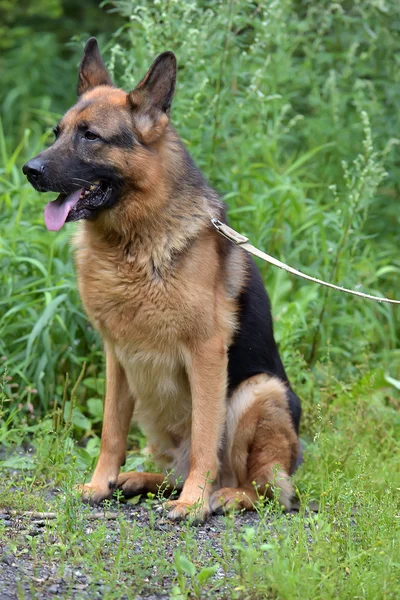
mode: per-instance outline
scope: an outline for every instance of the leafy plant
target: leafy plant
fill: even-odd
[[[80,3],[80,32],[76,31],[75,2],[39,1],[2,38],[0,112],[4,129],[0,128],[0,365],[2,386],[0,390],[0,506],[20,511],[54,511],[56,516],[39,537],[0,525],[0,545],[18,559],[31,555],[37,565],[55,564],[72,597],[76,568],[85,573],[90,598],[100,594],[115,599],[143,593],[168,593],[174,598],[263,598],[395,598],[398,594],[399,537],[400,309],[360,300],[314,286],[264,264],[259,265],[272,301],[276,337],[294,388],[302,398],[303,412],[301,435],[306,461],[294,477],[300,513],[285,516],[277,506],[260,497],[255,520],[228,515],[217,533],[207,524],[199,536],[186,525],[166,527],[155,510],[163,496],[136,497],[125,512],[120,500],[106,508],[120,511],[113,523],[91,521],[89,508],[81,505],[74,486],[84,482],[99,453],[105,373],[100,339],[88,323],[78,296],[69,241],[74,224],[56,234],[44,230],[42,212],[46,200],[32,189],[21,173],[21,165],[48,143],[50,128],[75,99],[76,67],[84,40],[98,31],[105,58],[116,83],[128,91],[140,79],[157,53],[171,48],[177,55],[180,70],[171,120],[201,169],[227,202],[231,224],[249,237],[252,243],[305,272],[350,287],[398,299],[400,229],[398,140],[400,91],[400,26],[397,0],[303,1],[297,0],[223,1],[197,0],[121,0],[103,3],[104,11]],[[133,429],[125,469],[153,470],[155,465],[139,453],[145,440]],[[12,5],[0,28],[16,20],[16,8]],[[309,510],[309,501],[319,502],[319,513]]]

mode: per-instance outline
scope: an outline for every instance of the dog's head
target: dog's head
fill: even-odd
[[[59,193],[58,198],[46,205],[45,212],[45,221],[47,229],[55,231],[60,229],[66,221],[94,218],[107,208],[115,207],[132,190],[144,190],[155,180],[156,157],[160,147],[160,142],[168,128],[170,109],[175,87],[176,75],[176,60],[173,53],[165,52],[156,59],[146,75],[132,92],[128,93],[114,87],[100,54],[96,39],[91,37],[86,44],[79,71],[78,92],[78,101],[63,117],[54,129],[55,139],[52,145],[26,163],[22,169],[30,183],[40,192],[50,191]]]

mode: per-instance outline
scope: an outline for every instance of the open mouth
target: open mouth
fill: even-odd
[[[100,208],[106,204],[111,191],[111,187],[109,183],[105,181],[98,181],[85,188],[78,189],[68,194],[60,194],[57,199],[47,204],[45,208],[44,215],[45,224],[48,230],[53,231],[59,231],[66,221],[75,221],[84,218],[90,218]]]

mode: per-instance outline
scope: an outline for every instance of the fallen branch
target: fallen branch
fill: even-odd
[[[4,512],[0,512],[0,518],[6,518],[10,517],[17,518],[28,517],[32,519],[47,520],[56,519],[58,515],[54,512],[46,512],[24,511],[11,510]],[[95,520],[100,519],[113,520],[117,519],[117,518],[120,513],[116,512],[104,511],[103,512],[99,511],[94,513],[88,513],[86,516],[88,520]]]

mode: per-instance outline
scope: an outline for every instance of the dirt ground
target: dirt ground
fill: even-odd
[[[64,569],[63,576],[59,576],[59,563],[55,561],[45,563],[39,558],[43,549],[43,535],[49,525],[49,520],[35,516],[13,516],[2,512],[0,519],[5,528],[5,544],[0,545],[0,600],[43,599],[66,598],[87,600],[97,598],[105,598],[113,594],[100,581],[96,582],[81,569],[76,569],[67,565]],[[220,555],[222,535],[226,527],[224,519],[220,516],[212,516],[203,524],[195,527],[195,536],[199,550],[203,548],[206,553],[213,551]],[[143,527],[149,526],[149,511],[141,505],[123,505],[119,508],[127,521]],[[17,555],[7,543],[7,538],[12,539],[24,536],[37,537],[36,561],[27,552]],[[182,525],[168,522],[161,518],[155,523],[154,528],[161,535],[167,531],[177,543],[181,539]],[[246,513],[235,516],[235,528],[242,528],[246,526],[256,526],[259,519],[257,513]],[[171,595],[151,593],[138,596],[124,596],[129,600],[167,600]],[[115,520],[105,520],[111,539],[118,548],[119,534],[115,525]],[[164,578],[164,591],[171,587],[171,580]],[[169,549],[164,549],[173,556],[174,544],[169,543]],[[89,520],[86,534],[90,536],[91,526]],[[99,510],[91,509],[94,518]],[[142,552],[139,546],[135,551]],[[226,575],[221,572],[221,577]]]

